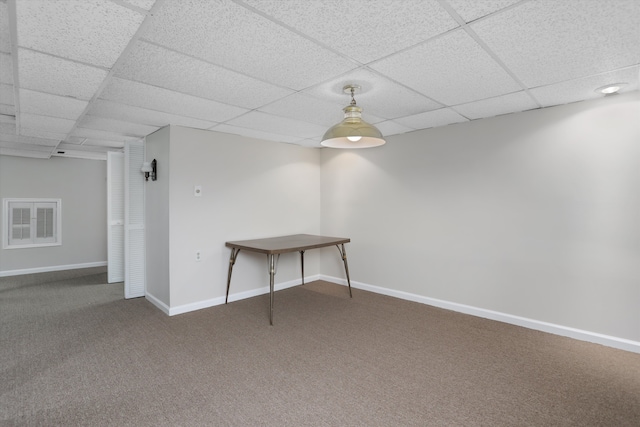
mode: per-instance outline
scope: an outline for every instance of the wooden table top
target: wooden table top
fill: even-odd
[[[350,238],[346,238],[301,234],[292,235],[258,239],[226,242],[225,246],[227,247],[268,254],[275,254],[299,251],[336,245],[350,242]]]

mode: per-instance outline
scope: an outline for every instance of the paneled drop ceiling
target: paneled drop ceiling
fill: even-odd
[[[385,136],[605,96],[594,90],[609,83],[626,82],[621,92],[638,90],[640,73],[640,0],[120,0],[0,0],[0,154],[44,158],[60,156],[104,159],[108,150],[120,150],[126,141],[137,140],[169,123],[319,148],[325,129],[338,122],[350,98],[341,91],[345,84],[359,84],[364,90],[355,96],[365,119],[378,127]]]

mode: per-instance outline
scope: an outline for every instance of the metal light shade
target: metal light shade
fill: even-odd
[[[353,96],[354,86],[345,86],[345,91],[350,90],[352,96],[352,100],[351,104],[344,108],[344,119],[339,123],[330,128],[324,135],[321,142],[322,146],[334,148],[365,148],[376,147],[385,144],[382,134],[376,127],[362,120],[361,115],[362,109],[356,105]]]

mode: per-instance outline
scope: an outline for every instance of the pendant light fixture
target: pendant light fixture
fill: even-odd
[[[322,146],[334,148],[367,148],[379,146],[385,144],[382,134],[376,127],[362,120],[361,116],[362,108],[357,106],[354,96],[355,91],[361,88],[357,85],[347,85],[342,88],[344,92],[351,95],[351,103],[343,109],[344,113],[344,119],[339,123],[330,128],[324,135],[321,142]]]

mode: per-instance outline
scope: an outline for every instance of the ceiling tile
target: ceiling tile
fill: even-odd
[[[15,118],[16,111],[15,106],[11,105],[0,104],[0,115],[7,116],[14,116]]]
[[[88,139],[86,138],[85,138],[74,136],[68,136],[64,141],[65,143],[76,144],[74,145],[79,145],[83,143]]]
[[[14,85],[9,84],[0,83],[0,104],[11,105],[11,106],[15,105],[14,100]]]
[[[112,2],[96,0],[64,1],[29,0],[17,2],[16,7],[18,24],[18,38],[20,47],[24,47],[90,64],[109,68],[113,65],[138,29],[144,18],[142,14]]]
[[[310,138],[323,135],[326,130],[326,127],[315,124],[264,113],[257,111],[253,111],[227,122],[229,125],[258,130],[269,133],[289,135],[300,137],[297,139]]]
[[[88,113],[94,116],[102,117],[125,121],[158,127],[162,127],[170,124],[201,129],[207,129],[215,125],[217,122],[206,121],[168,113],[141,108],[103,100],[96,100],[92,105]]]
[[[363,63],[367,63],[414,45],[458,26],[457,22],[434,0],[385,0],[372,2],[368,0],[341,0],[319,1],[297,0],[293,1],[269,0],[243,0],[247,4],[263,12],[279,21],[338,51]]]
[[[52,132],[67,133],[71,131],[75,125],[75,121],[66,119],[45,116],[34,114],[20,113],[20,129],[29,129],[49,131]]]
[[[23,157],[38,158],[48,159],[50,157],[50,153],[53,149],[49,149],[48,152],[29,150],[21,149],[1,148],[0,146],[0,155],[13,156]]]
[[[106,146],[92,145],[87,145],[86,142],[81,145],[75,144],[66,143],[62,142],[57,146],[57,150],[71,150],[85,152],[92,152],[105,153],[110,150],[111,147]]]
[[[141,138],[137,136],[131,136],[120,133],[110,132],[101,130],[93,129],[89,129],[77,127],[66,141],[69,142],[69,139],[74,138],[91,139],[111,141],[115,143],[122,143],[129,141],[137,141]]]
[[[23,150],[36,151],[47,152],[47,153],[51,152],[52,146],[41,145],[31,144],[17,142],[13,142],[3,141],[0,137],[0,148],[12,149],[17,150]]]
[[[149,10],[153,7],[156,1],[157,0],[123,0],[123,2],[148,11]]]
[[[254,138],[287,143],[296,143],[301,139],[294,136],[284,135],[276,133],[265,132],[259,130],[239,127],[226,124],[221,124],[212,129],[214,131],[249,137]]]
[[[327,127],[332,126],[342,120],[344,115],[342,108],[348,104],[348,99],[345,94],[343,101],[344,105],[335,102],[331,102],[312,96],[302,93],[296,93],[287,97],[265,106],[259,109],[259,111],[284,117],[318,124]]]
[[[15,115],[11,114],[7,114],[3,113],[3,111],[1,107],[0,109],[0,123],[6,123],[13,124],[15,127]],[[10,109],[9,111],[8,109],[7,113],[11,113]],[[4,105],[0,104],[0,107]],[[3,106],[6,107],[10,107],[8,106]]]
[[[344,93],[343,87],[348,84],[355,84],[361,87],[360,93],[356,93],[355,98],[358,106],[363,107],[363,117],[370,114],[369,118],[365,117],[367,121],[377,122],[441,108],[441,105],[418,93],[366,69],[357,69],[304,91],[318,97],[340,104],[342,108],[350,103],[350,95]]]
[[[219,122],[228,120],[248,111],[242,108],[223,104],[218,102],[176,92],[161,88],[118,78],[113,78],[102,93],[100,98],[129,105],[180,115],[184,115],[203,120]]]
[[[78,119],[88,104],[88,102],[72,98],[23,89],[20,92],[20,108],[21,112],[53,117],[57,117],[75,120]]]
[[[640,65],[623,70],[605,73],[546,86],[531,89],[531,93],[544,107],[603,97],[603,94],[594,90],[608,84],[617,83],[628,83],[619,91],[621,93],[640,89],[638,79],[639,81]]]
[[[542,1],[526,3],[472,25],[473,29],[515,74],[529,87],[533,87],[604,72],[640,63],[640,50],[638,46],[640,38],[640,1],[634,0],[604,1],[577,0],[557,2]]]
[[[375,125],[385,137],[387,136],[405,133],[416,129],[408,127],[396,122],[396,121],[389,120],[380,123],[376,123]]]
[[[67,132],[55,132],[50,130],[34,129],[28,129],[23,127],[20,132],[23,136],[39,138],[48,139],[58,141],[65,139]]]
[[[12,105],[10,105],[0,104],[0,115],[8,115],[15,116],[15,107]]]
[[[9,25],[9,17],[6,2],[0,2],[0,52],[5,52],[7,53],[11,52],[10,38]]]
[[[444,108],[437,110],[397,119],[395,121],[403,125],[417,129],[423,129],[468,121],[468,120],[449,108]]]
[[[8,122],[0,122],[0,133],[5,134],[16,134],[16,130],[15,121],[14,123]]]
[[[130,54],[117,70],[116,75],[127,79],[145,83],[192,95],[246,108],[253,109],[288,95],[291,91],[208,63],[146,42],[138,42],[132,50]]]
[[[108,73],[101,69],[68,61],[48,55],[19,48],[18,59],[21,87],[23,88],[86,100],[91,99],[106,77]]]
[[[322,148],[322,147],[319,140],[311,139],[306,139],[299,141],[295,143],[303,147],[314,148]]]
[[[37,145],[46,146],[56,146],[59,142],[59,140],[33,137],[21,135],[10,134],[0,133],[0,141],[16,143]]]
[[[130,136],[138,136],[143,137],[154,132],[159,128],[152,126],[150,126],[123,121],[111,119],[88,115],[85,115],[79,123],[78,126],[86,129],[93,129],[116,133],[121,133]]]
[[[79,146],[86,147],[107,147],[113,149],[118,149],[124,146],[125,142],[121,141],[101,140],[101,139],[81,137],[76,136],[72,136],[67,138],[62,142],[61,142],[60,146],[79,147]],[[135,138],[134,140],[138,140],[141,138]]]
[[[178,51],[183,52],[249,75],[277,85],[299,90],[324,80],[329,76],[344,72],[357,66],[354,63],[316,44],[229,0],[221,0],[213,2],[205,2],[198,0],[182,0],[164,3],[151,21],[144,38]]]
[[[513,93],[470,103],[459,105],[452,108],[462,115],[470,119],[476,119],[489,117],[528,110],[538,108],[536,102],[524,91]]]
[[[446,0],[453,8],[466,22],[470,22],[521,1],[522,0],[484,0],[480,1],[458,0]]]
[[[464,103],[521,90],[520,86],[463,30],[458,30],[414,48],[410,49],[371,65],[372,68],[394,80],[413,88],[438,102],[449,105]]]
[[[82,145],[85,146],[107,147],[112,148],[121,148],[124,146],[124,142],[105,140],[98,139],[92,138],[82,138]]]
[[[0,83],[9,84],[13,85],[13,64],[11,55],[7,53],[0,53]]]

